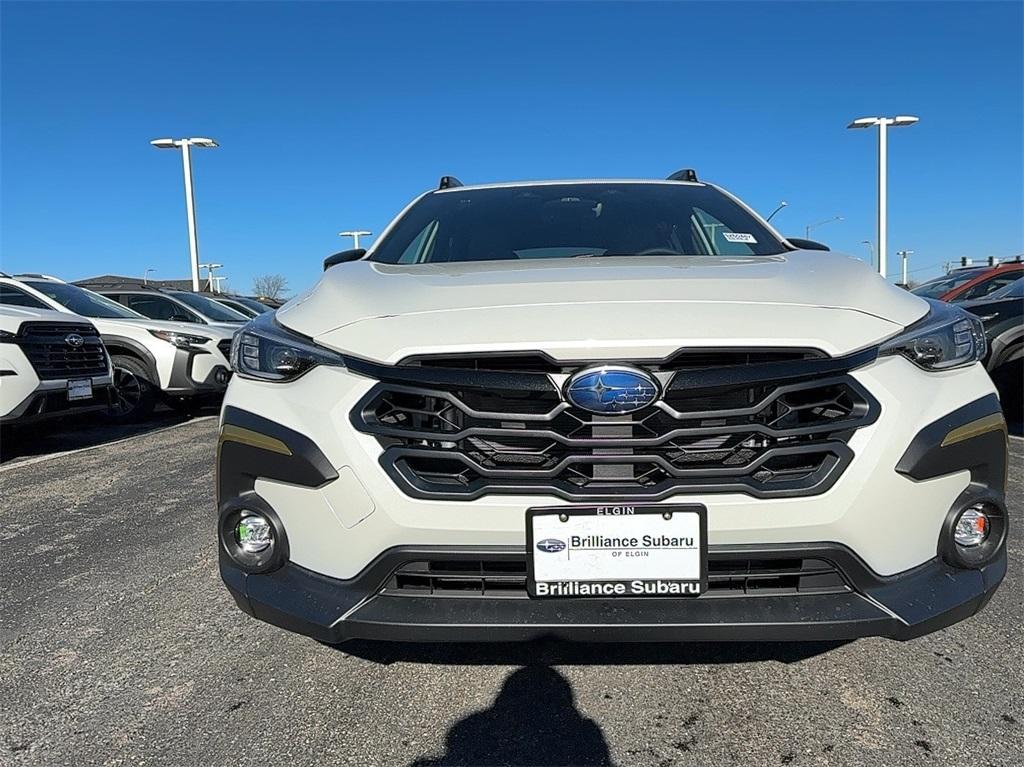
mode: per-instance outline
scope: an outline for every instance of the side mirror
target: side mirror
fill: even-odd
[[[348,262],[359,260],[364,257],[366,253],[366,249],[353,249],[339,252],[329,256],[324,260],[323,265],[324,271],[335,265]]]
[[[822,243],[808,239],[791,237],[787,237],[788,242],[799,249],[807,250],[830,251],[830,248],[826,245]]]
[[[180,322],[193,323],[196,321],[195,318],[190,315],[184,314],[172,314],[169,321]]]

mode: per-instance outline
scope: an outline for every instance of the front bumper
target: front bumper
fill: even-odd
[[[192,348],[194,349],[176,349],[167,384],[164,388],[164,393],[173,396],[189,397],[207,394],[221,394],[226,388],[231,376],[230,367],[217,348],[207,349]]]
[[[532,599],[513,595],[502,598],[392,595],[384,589],[394,571],[407,561],[438,557],[482,560],[523,556],[522,550],[396,548],[384,553],[358,576],[348,580],[331,579],[290,563],[269,574],[246,574],[221,554],[221,575],[241,610],[261,620],[330,644],[352,639],[407,641],[525,641],[549,637],[577,641],[795,641],[850,640],[871,635],[906,640],[943,628],[973,615],[985,605],[1007,571],[1005,546],[989,564],[978,570],[956,569],[937,558],[907,572],[885,578],[874,575],[853,553],[841,546],[822,544],[817,546],[713,547],[709,554],[712,559],[739,556],[761,559],[805,556],[830,560],[842,571],[850,589],[842,592],[739,596],[703,596],[692,599]]]
[[[856,456],[837,484],[821,495],[761,500],[742,494],[706,494],[673,498],[675,503],[703,503],[708,509],[708,538],[711,559],[740,555],[756,558],[816,557],[833,563],[848,587],[843,590],[720,595],[706,594],[696,599],[601,600],[579,599],[533,600],[520,595],[500,598],[398,594],[384,586],[404,562],[436,556],[523,558],[524,509],[553,503],[549,496],[520,496],[461,501],[424,500],[404,496],[378,466],[376,440],[352,431],[346,416],[368,387],[353,384],[325,419],[321,403],[339,391],[323,385],[356,378],[345,371],[311,371],[286,398],[272,385],[240,381],[230,387],[223,412],[218,467],[218,494],[221,511],[254,502],[270,507],[286,532],[288,545],[283,568],[264,574],[247,574],[222,552],[221,574],[241,609],[260,619],[331,643],[353,638],[446,641],[526,640],[546,636],[595,641],[807,640],[844,639],[873,635],[907,639],[950,625],[981,610],[1001,580],[1006,568],[1005,537],[982,568],[958,567],[943,546],[947,523],[968,500],[988,499],[1001,508],[1006,469],[1006,429],[988,378],[979,365],[939,376],[913,374],[907,361],[888,358],[856,373],[883,404],[879,422],[859,430],[849,442]]]
[[[64,416],[103,411],[109,408],[112,389],[111,376],[93,378],[93,397],[83,400],[69,400],[67,396],[67,381],[45,381],[35,390],[8,413],[0,416],[0,423],[22,425]]]

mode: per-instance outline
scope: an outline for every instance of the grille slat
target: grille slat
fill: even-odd
[[[769,370],[770,382],[753,381],[690,393],[668,383],[660,400],[633,414],[599,417],[567,404],[552,383],[548,392],[535,387],[527,391],[495,387],[486,391],[458,386],[459,372],[446,357],[441,366],[451,383],[426,386],[394,383],[403,366],[387,369],[385,378],[353,409],[352,422],[359,431],[376,435],[384,450],[380,462],[407,494],[428,498],[473,498],[491,493],[548,494],[575,500],[628,496],[658,499],[689,490],[704,492],[744,492],[762,497],[824,493],[853,456],[846,442],[854,430],[875,421],[878,403],[845,371],[841,359],[815,357],[786,362],[785,353],[775,349],[765,361],[750,351],[741,354],[742,378],[749,379],[752,369]],[[697,361],[713,365],[716,377],[723,378],[723,356],[706,350]],[[485,359],[466,373],[480,375]],[[530,367],[539,367],[542,357],[528,357]],[[431,361],[423,359],[411,370],[421,369]],[[807,371],[826,371],[815,377]],[[676,355],[676,365],[687,355]]]
[[[107,373],[107,356],[98,332],[93,326],[70,323],[28,322],[22,324],[14,341],[20,347],[41,380],[100,376]],[[73,334],[83,337],[83,346],[72,347],[64,339]]]

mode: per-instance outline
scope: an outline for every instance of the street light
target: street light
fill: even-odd
[[[359,249],[359,236],[368,236],[372,235],[372,232],[363,230],[352,230],[339,232],[339,236],[345,237],[347,236],[353,238],[353,249]]]
[[[828,223],[836,221],[842,221],[845,219],[841,216],[836,216],[823,220],[813,224],[807,225],[805,228],[805,238],[810,239],[810,231],[813,229]]]
[[[901,257],[902,261],[902,280],[901,284],[905,287],[907,287],[908,269],[907,270],[908,262],[908,257],[915,252],[911,250],[901,250],[897,251],[896,255]]]
[[[783,200],[779,204],[766,219],[766,222],[770,222],[773,217],[780,211],[784,208],[788,206],[787,202]]]
[[[148,273],[158,271],[154,268],[146,268],[144,271],[144,285],[148,285]]]
[[[219,292],[216,287],[219,283],[220,278],[214,276],[214,270],[222,267],[223,264],[212,263],[210,264],[199,264],[200,269],[204,268],[207,269],[207,283],[210,290],[215,293]]]
[[[199,276],[198,245],[190,150],[192,146],[203,148],[215,148],[219,145],[212,139],[203,137],[177,139],[165,138],[153,140],[149,144],[159,149],[180,149],[182,153],[186,208],[188,223],[191,264],[191,271],[193,291],[199,292]]]
[[[887,131],[889,126],[898,127],[903,127],[915,124],[920,120],[917,116],[899,115],[894,117],[864,117],[856,119],[847,126],[848,129],[860,129],[878,126],[879,131],[878,148],[878,182],[877,215],[878,267],[879,275],[886,276],[887,238]]]
[[[870,261],[871,266],[874,267],[875,256],[873,244],[870,240],[865,240],[861,243],[866,245],[869,251]]]

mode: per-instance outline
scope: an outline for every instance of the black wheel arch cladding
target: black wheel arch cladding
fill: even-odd
[[[229,439],[221,439],[218,445],[217,488],[219,505],[254,489],[256,477],[308,487],[319,487],[337,478],[338,474],[324,454],[310,438],[273,421],[233,406],[226,406],[223,413],[222,426],[234,426],[264,435],[278,441],[288,448],[287,454]]]

